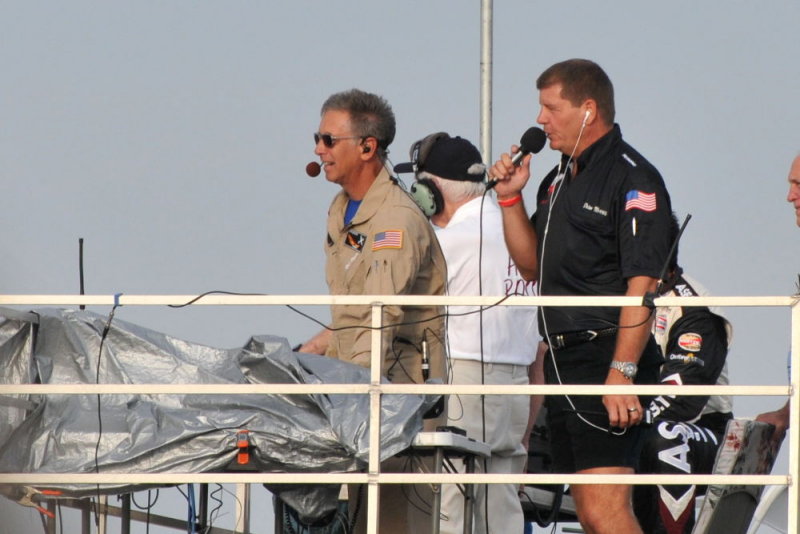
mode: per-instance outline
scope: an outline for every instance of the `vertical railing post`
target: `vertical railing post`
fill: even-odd
[[[788,520],[789,532],[800,533],[800,518],[798,514],[798,502],[800,498],[800,440],[800,427],[798,423],[800,419],[800,396],[797,391],[800,386],[800,300],[796,300],[791,307],[791,356],[790,360],[791,370],[790,376],[791,388],[789,401],[790,411],[789,448],[789,467],[790,483],[788,489]]]
[[[381,375],[383,358],[382,349],[382,303],[372,303],[372,323],[370,370],[370,403],[369,462],[368,466],[369,480],[368,485],[367,530],[368,534],[378,534],[379,516],[379,486],[377,478],[380,472],[380,445],[381,403]]]

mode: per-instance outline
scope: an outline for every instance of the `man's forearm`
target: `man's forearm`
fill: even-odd
[[[619,328],[614,356],[614,360],[637,363],[650,336],[653,315],[651,310],[646,307],[634,307],[626,306],[621,308],[619,318]],[[655,290],[657,281],[653,278],[640,276],[629,279],[626,296],[642,296],[647,292]]]

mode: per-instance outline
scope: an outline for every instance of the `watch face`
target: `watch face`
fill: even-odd
[[[621,362],[615,361],[611,363],[611,367],[617,370],[623,374],[626,378],[632,379],[636,376],[638,368],[636,364],[631,362]]]

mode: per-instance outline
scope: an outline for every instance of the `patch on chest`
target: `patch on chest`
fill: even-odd
[[[403,244],[403,230],[388,230],[382,232],[376,233],[373,238],[372,251],[386,249],[401,249]]]
[[[345,237],[345,244],[349,247],[358,252],[361,252],[363,248],[366,241],[366,235],[350,230]]]

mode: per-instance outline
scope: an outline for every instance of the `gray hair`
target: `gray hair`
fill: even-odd
[[[396,131],[395,117],[391,107],[383,97],[354,88],[349,90],[333,94],[322,104],[321,115],[332,110],[347,112],[350,116],[351,125],[354,130],[351,134],[363,137],[375,137],[378,144],[378,154],[384,161],[388,152],[388,147],[394,139]]]
[[[478,182],[459,180],[451,180],[445,179],[424,171],[417,174],[419,179],[429,179],[433,181],[439,189],[446,201],[457,203],[468,201],[474,198],[482,196],[486,189],[486,185],[483,181]]]

